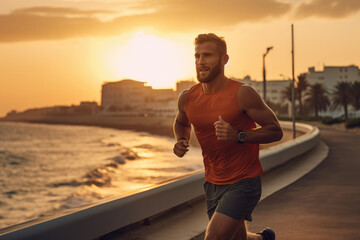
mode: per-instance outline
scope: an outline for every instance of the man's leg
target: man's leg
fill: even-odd
[[[244,219],[238,220],[218,212],[215,212],[210,221],[206,230],[205,236],[205,240],[262,240],[262,237],[259,235],[251,233],[247,233],[246,226],[244,222]]]

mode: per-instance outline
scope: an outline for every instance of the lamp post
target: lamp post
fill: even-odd
[[[263,96],[265,102],[266,100],[266,75],[265,60],[266,55],[268,54],[271,49],[273,49],[273,46],[269,47],[267,47],[266,51],[263,55]]]

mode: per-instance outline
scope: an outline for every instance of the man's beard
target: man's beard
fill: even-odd
[[[197,77],[198,81],[202,83],[207,83],[213,81],[221,72],[221,61],[219,60],[216,66],[212,69],[207,77],[203,78],[201,78],[200,74],[200,70],[197,68],[196,67]]]

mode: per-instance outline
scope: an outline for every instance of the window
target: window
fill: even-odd
[[[342,68],[340,68],[339,71],[342,72]]]

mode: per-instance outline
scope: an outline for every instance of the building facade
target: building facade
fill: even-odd
[[[354,65],[349,65],[351,66],[324,66],[323,70],[321,71],[316,71],[314,67],[310,67],[308,70],[307,77],[309,84],[313,84],[318,83],[323,85],[329,93],[331,93],[338,82],[343,81],[351,82],[360,81],[360,71],[359,67]]]
[[[113,82],[107,82],[102,85],[101,106],[105,111],[112,112],[121,112],[125,114],[132,112],[141,115],[174,116],[177,112],[177,100],[179,95],[183,90],[191,88],[197,82],[190,80],[176,82],[176,92],[172,89],[154,89],[150,86],[146,86],[146,82],[141,82],[129,79],[119,81]],[[272,103],[279,104],[285,104],[281,96],[281,92],[285,87],[289,85],[290,81],[267,81],[267,97]],[[262,96],[263,86],[261,81],[252,81],[249,76],[242,79],[233,79],[242,82],[251,86]]]
[[[291,84],[291,80],[267,80],[266,83],[266,93],[267,101],[270,101],[271,103],[280,104],[284,104],[284,99],[282,97],[282,91]],[[252,87],[263,97],[263,82],[261,81],[257,81],[253,80],[248,76],[244,77],[246,78],[240,79],[233,79],[241,82],[251,86]],[[285,103],[289,101],[285,100]]]
[[[196,82],[192,80],[181,80],[183,81],[178,81],[176,84],[176,91],[178,96],[182,91],[183,91],[187,89],[189,89],[197,83],[198,82]]]
[[[309,84],[313,84],[317,83],[322,84],[327,91],[331,100],[331,93],[333,93],[338,82],[344,81],[352,83],[356,81],[360,81],[360,70],[358,66],[352,65],[348,66],[324,66],[323,71],[316,71],[314,67],[311,67],[308,69],[307,78]],[[324,112],[319,113],[320,116],[324,116],[339,117],[344,115],[344,111],[341,106],[336,109],[330,109]],[[348,109],[349,111],[349,116],[360,117],[360,112],[355,110],[349,103]]]
[[[107,82],[102,85],[101,98],[101,105],[103,109],[107,110],[111,108],[122,110],[134,110],[141,109],[144,103],[145,102],[152,97],[151,91],[152,89],[151,87],[144,85],[147,83],[133,80],[129,79],[119,81],[115,82]]]

